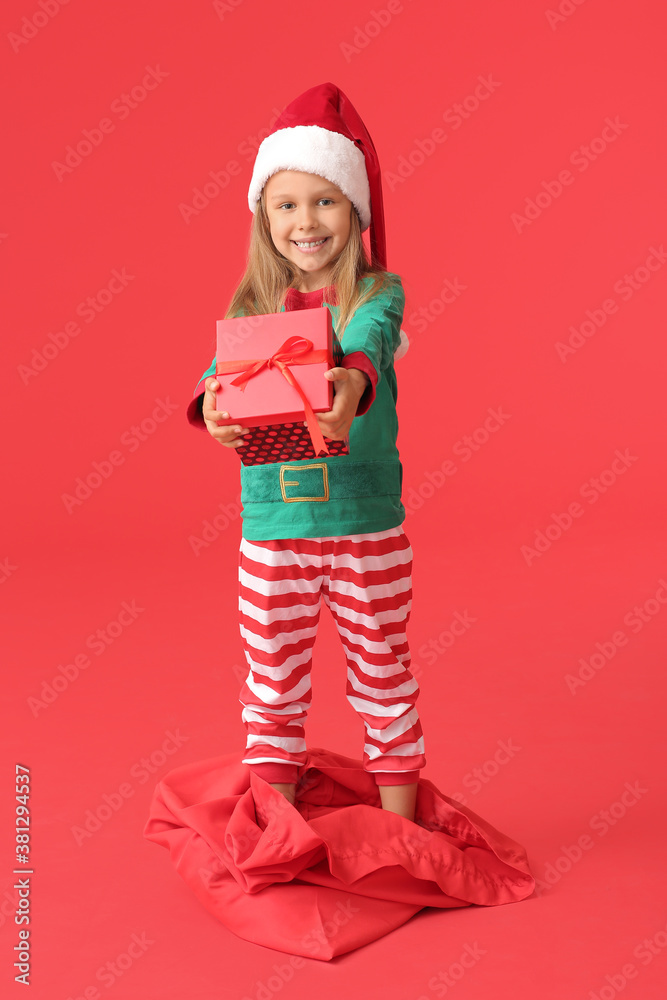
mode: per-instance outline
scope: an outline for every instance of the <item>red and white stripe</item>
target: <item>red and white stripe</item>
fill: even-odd
[[[412,600],[411,576],[412,550],[401,525],[385,531],[348,536],[260,541],[241,539],[239,569],[240,630],[249,671],[239,696],[247,736],[245,764],[274,765],[268,780],[289,780],[287,775],[306,760],[305,721],[312,697],[310,672],[322,598],[332,612],[347,659],[346,696],[365,724],[364,767],[375,774],[378,784],[417,779],[419,769],[425,765],[423,734],[415,704],[420,689],[410,670],[410,655],[406,634]]]

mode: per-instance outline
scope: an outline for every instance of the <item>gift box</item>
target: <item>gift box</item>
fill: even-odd
[[[236,449],[243,463],[253,465],[349,453],[348,440],[334,441],[323,437],[314,414],[331,410],[334,396],[333,383],[322,377],[325,371],[342,363],[343,352],[333,329],[329,308],[322,307],[232,318],[217,321],[216,377],[223,388],[217,392],[216,408],[231,414],[222,424],[238,423],[253,430],[244,439],[244,444]]]

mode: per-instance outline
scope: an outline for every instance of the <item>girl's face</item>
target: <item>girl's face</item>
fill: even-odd
[[[265,206],[269,222],[271,238],[278,252],[298,266],[302,273],[301,291],[314,291],[327,285],[330,265],[347,244],[351,228],[350,217],[352,203],[336,185],[315,174],[300,171],[282,170],[270,177],[265,186]]]

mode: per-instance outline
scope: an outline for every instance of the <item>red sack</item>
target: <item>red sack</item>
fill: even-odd
[[[324,749],[310,749],[306,764],[299,768],[296,806],[241,761],[246,751],[184,765],[168,773],[155,788],[144,836],[169,850],[173,865],[204,906],[237,937],[289,954],[327,960],[374,941],[403,924],[424,906],[445,908],[515,902],[531,895],[535,886],[524,848],[467,808],[440,792],[430,780],[419,779],[415,823],[381,808],[378,787],[361,762]]]

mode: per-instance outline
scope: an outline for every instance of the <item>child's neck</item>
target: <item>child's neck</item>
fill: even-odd
[[[313,274],[303,271],[300,283],[297,290],[303,293],[311,293],[329,287],[330,279],[330,270],[327,268],[324,273]]]

